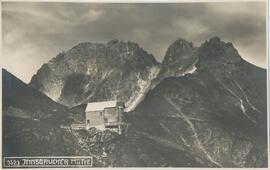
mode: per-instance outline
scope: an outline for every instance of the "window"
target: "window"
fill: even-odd
[[[87,124],[91,123],[90,122],[90,120],[87,120]]]
[[[102,112],[99,112],[99,115],[102,116]]]

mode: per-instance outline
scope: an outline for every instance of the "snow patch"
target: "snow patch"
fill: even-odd
[[[159,67],[151,67],[149,71],[149,72],[147,80],[144,80],[140,78],[140,74],[139,72],[137,76],[138,78],[137,85],[138,85],[140,90],[135,92],[133,96],[125,103],[126,107],[124,110],[125,112],[129,112],[135,109],[138,104],[144,99],[145,95],[148,91],[150,88],[152,80],[157,77],[158,74],[160,69]]]
[[[222,82],[220,79],[217,79],[220,84],[229,92],[237,99],[238,99],[239,103],[240,103],[240,107],[242,111],[242,112],[249,120],[255,124],[258,124],[257,121],[256,121],[249,116],[247,112],[247,110],[244,106],[244,102],[243,101],[236,93],[223,83]]]
[[[91,74],[90,68],[88,68],[86,74],[89,75]]]
[[[185,72],[180,75],[183,76],[187,74],[191,74],[195,73],[197,69],[196,64],[198,62],[198,58]]]
[[[84,87],[84,91],[86,92],[87,91],[90,84],[91,83],[87,83]]]
[[[43,89],[45,90],[41,92],[44,94],[53,100],[53,101],[58,102],[61,95],[62,90],[64,86],[63,82],[61,81],[54,81],[56,82],[51,82],[48,84],[47,85],[46,89]]]
[[[107,71],[102,74],[102,80],[105,80],[113,71],[113,69],[112,69],[108,71]]]
[[[260,114],[262,114],[262,112],[253,105],[251,103],[243,89],[236,80],[235,80],[231,78],[236,85],[240,90],[244,96],[247,103],[252,109]]]

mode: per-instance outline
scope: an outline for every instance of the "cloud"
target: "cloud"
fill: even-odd
[[[135,41],[142,47],[152,54],[161,62],[167,49],[170,44],[180,37],[192,41],[195,45],[199,45],[204,41],[213,36],[219,36],[226,41],[232,42],[236,47],[242,56],[247,60],[262,67],[266,67],[266,2],[241,2],[219,3],[186,3],[168,4],[164,3],[160,4],[131,4],[79,3],[41,2],[37,3],[29,2],[2,2],[3,46],[5,52],[3,58],[5,67],[25,82],[29,82],[31,77],[44,62],[46,62],[63,50],[67,50],[79,43],[89,41],[103,43],[115,38],[127,41]],[[23,64],[19,61],[28,61]]]

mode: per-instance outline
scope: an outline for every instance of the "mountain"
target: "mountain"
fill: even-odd
[[[126,112],[134,109],[150,86],[151,80],[155,78],[159,71],[160,64],[155,60],[153,56],[149,54],[135,43],[131,42],[124,42],[117,40],[112,40],[105,44],[100,44],[88,42],[79,44],[66,52],[61,53],[40,68],[36,74],[31,78],[30,86],[38,90],[53,99],[53,100],[71,108],[78,105],[93,101],[99,101],[115,99],[126,102]]]
[[[124,121],[123,134],[103,139],[101,143],[92,144],[93,138],[89,137],[89,132],[76,132],[77,137],[82,139],[82,146],[93,149],[97,145],[99,153],[102,146],[108,154],[106,165],[116,167],[267,167],[267,119],[266,96],[266,70],[257,67],[243,60],[231,43],[222,42],[217,36],[204,43],[199,47],[189,51],[185,55],[191,56],[190,62],[182,62],[188,68],[192,65],[197,70],[192,72],[187,72],[184,68],[180,74],[179,69],[181,67],[182,55],[168,55],[167,60],[162,63],[161,70],[157,78],[160,82],[154,86],[148,92],[145,97],[133,111],[124,114]],[[81,106],[73,109],[78,111],[85,106]],[[176,44],[180,44],[180,42],[187,42],[182,40],[176,40]],[[181,50],[186,48],[174,49],[182,54]],[[175,56],[173,60],[168,58]],[[167,50],[170,51],[172,46]]]
[[[149,91],[143,101],[138,105],[134,111],[125,114],[125,120],[129,125],[124,136],[115,153],[122,156],[114,163],[118,166],[138,166],[142,167],[146,166],[157,167],[163,166],[170,167],[267,167],[267,125],[266,80],[266,70],[257,67],[248,63],[242,59],[231,43],[226,43],[222,41],[218,37],[214,37],[201,45],[198,49],[196,67],[196,71],[191,74],[178,75],[178,77],[169,77],[164,79],[153,89]],[[169,63],[166,65],[174,65],[174,63]],[[192,53],[194,50],[188,50]],[[193,54],[185,54],[192,56]]]
[[[2,100],[3,104],[3,156],[41,156],[64,155],[85,154],[72,134],[60,128],[61,125],[69,125],[73,120],[72,115],[66,107],[55,102],[48,97],[27,85],[3,68],[2,72],[3,96]]]
[[[106,159],[102,159],[104,145],[109,146],[115,145],[110,141],[118,139],[119,135],[109,131],[100,132],[93,128],[87,131],[85,130],[74,131],[69,128],[70,123],[79,123],[83,117],[83,105],[69,109],[62,105],[55,102],[45,95],[29,86],[3,68],[2,72],[3,110],[3,126],[3,148],[2,153],[3,157],[8,157],[53,156],[93,156],[93,166],[100,167],[108,166],[111,164]],[[83,143],[87,140],[87,144]]]
[[[196,65],[198,58],[198,48],[193,46],[192,42],[187,42],[186,40],[179,38],[179,39],[174,42],[174,43],[170,45],[167,51],[163,60],[159,75],[158,74],[158,79],[162,80],[163,79],[167,77],[176,76],[182,76],[189,73],[196,71],[195,63]]]
[[[55,102],[51,99],[45,95],[38,91],[30,87],[26,84],[4,69],[2,69],[2,74],[3,90],[2,88],[3,96],[3,107],[4,115],[7,115],[15,117],[31,119],[38,119],[44,121],[56,121],[55,124],[63,123],[64,124],[72,120],[68,120],[68,108]],[[62,117],[60,119],[56,117]],[[58,119],[61,122],[57,122]]]
[[[154,58],[135,43],[116,40],[110,41],[106,44],[82,43],[65,52],[59,54],[48,63],[43,65],[32,79],[28,86],[3,69],[3,78],[4,132],[4,155],[14,156],[57,155],[92,155],[94,159],[94,166],[113,167],[246,167],[254,168],[267,167],[267,109],[266,70],[255,66],[245,61],[231,43],[222,41],[219,37],[214,37],[195,48],[191,42],[181,39],[176,40],[167,50],[162,64],[157,63]],[[108,131],[99,131],[94,128],[87,130],[71,130],[62,126],[68,126],[72,122],[84,122],[84,112],[87,102],[115,99],[126,101],[127,110],[123,115],[123,131],[121,135]],[[103,157],[104,151],[107,156]]]

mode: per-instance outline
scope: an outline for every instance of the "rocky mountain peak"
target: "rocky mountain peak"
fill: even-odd
[[[147,90],[152,79],[155,78],[159,70],[159,64],[152,55],[148,53],[137,44],[133,42],[125,42],[114,39],[105,44],[86,42],[79,44],[67,51],[59,54],[48,63],[44,64],[33,77],[30,83],[31,86],[45,94],[54,100],[66,106],[71,107],[92,101],[99,101],[117,99],[127,103],[127,105],[131,105],[134,107],[133,103],[138,101],[138,97],[141,98],[145,90]]]
[[[197,72],[203,69],[211,69],[211,70],[215,69],[214,73],[221,73],[225,71],[230,71],[234,69],[236,64],[242,61],[242,59],[238,52],[234,47],[232,43],[223,41],[218,37],[213,37],[204,42],[199,48],[193,46],[192,42],[189,42],[184,39],[180,38],[170,45],[165,55],[159,75],[159,79],[163,79],[167,77],[172,77],[170,76],[176,77],[183,76],[187,74]]]
[[[118,39],[113,39],[107,42],[108,47],[109,46],[111,46],[120,42]]]
[[[175,41],[175,42],[170,45],[167,51],[165,56],[164,61],[163,63],[165,64],[168,60],[172,60],[173,59],[178,58],[188,53],[189,53],[194,50],[194,48],[192,42],[189,42],[181,38],[180,38]]]
[[[225,67],[229,68],[234,64],[242,60],[241,57],[238,52],[230,42],[225,43],[227,42],[222,41],[219,37],[214,37],[209,40],[210,41],[206,41],[199,47],[198,54],[198,58],[199,60],[196,66],[200,69],[207,68],[212,68]]]
[[[32,79],[30,85],[39,91],[29,87],[8,72],[3,69],[3,140],[4,156],[36,155],[40,156],[57,155],[93,155],[93,167],[144,167],[148,166],[165,167],[235,167],[239,168],[252,167],[260,168],[267,167],[267,108],[266,83],[267,71],[253,66],[245,61],[241,62],[241,57],[231,43],[223,42],[219,37],[214,37],[204,43],[198,48],[183,39],[178,39],[169,47],[159,73],[159,63],[149,54],[135,43],[112,40],[104,44],[100,44],[87,42],[79,44],[68,51],[60,53],[48,63],[44,64]],[[125,103],[125,114],[123,114],[122,134],[118,135],[113,132],[96,130],[94,126],[87,130],[67,130],[71,123],[81,123],[85,121],[85,111],[86,103],[96,101],[102,101],[116,99]],[[73,109],[69,109],[51,100],[52,99]],[[103,157],[105,152],[108,157]]]
[[[172,43],[169,47],[173,48],[174,47],[183,48],[181,49],[189,48],[193,48],[193,43],[191,42],[189,42],[182,38],[178,38],[177,40]]]
[[[180,76],[185,74],[185,72],[191,68],[194,62],[196,62],[197,58],[197,52],[196,47],[193,46],[192,42],[189,42],[181,38],[179,38],[173,43],[169,46],[162,63],[162,67],[160,73],[160,77],[163,78],[173,76]]]
[[[78,53],[86,54],[87,52],[90,53],[100,48],[104,48],[105,46],[106,45],[99,43],[87,42],[84,42],[80,43],[69,50],[69,52],[74,53],[80,54]]]

